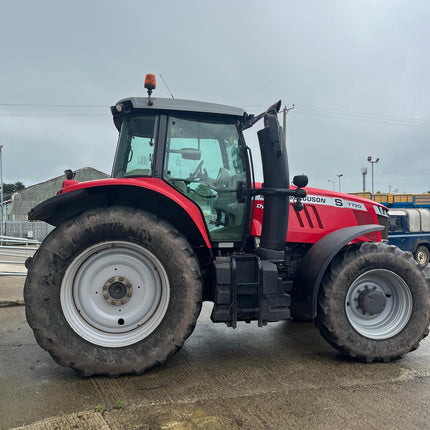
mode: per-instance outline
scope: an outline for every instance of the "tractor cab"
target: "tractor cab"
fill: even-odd
[[[250,232],[252,221],[251,200],[257,195],[265,196],[265,216],[263,222],[259,254],[262,259],[282,260],[288,223],[289,203],[290,195],[296,199],[295,209],[300,210],[302,206],[299,200],[307,194],[302,188],[307,185],[307,177],[303,176],[292,181],[298,188],[290,189],[287,156],[281,130],[277,118],[280,107],[280,100],[258,116],[249,115],[242,109],[230,106],[186,100],[151,98],[152,91],[155,87],[155,76],[148,74],[144,84],[148,91],[148,97],[123,99],[111,108],[114,122],[120,134],[112,174],[112,178],[126,178],[135,177],[142,181],[146,178],[156,178],[166,183],[197,205],[202,215],[213,246],[220,248],[243,249]],[[258,132],[264,176],[264,183],[261,189],[256,190],[252,183],[253,173],[248,151],[242,132],[264,117],[264,128]]]
[[[247,223],[250,206],[245,191],[250,188],[250,177],[245,145],[240,128],[240,121],[243,116],[243,111],[232,112],[230,107],[193,102],[186,105],[180,100],[152,99],[149,105],[147,99],[136,99],[122,100],[112,109],[115,123],[120,132],[112,174],[113,178],[138,177],[143,179],[150,177],[162,179],[197,205],[202,212],[212,241],[241,242]]]

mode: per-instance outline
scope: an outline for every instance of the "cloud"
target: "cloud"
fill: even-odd
[[[376,189],[386,192],[391,188],[409,192],[422,192],[430,189],[429,161],[430,115],[429,89],[430,57],[428,16],[430,4],[416,0],[408,2],[366,0],[358,3],[350,1],[233,1],[203,2],[195,0],[148,2],[132,0],[120,3],[109,0],[77,1],[61,4],[53,0],[41,0],[36,3],[31,1],[9,2],[3,8],[0,19],[1,55],[3,65],[0,86],[0,139],[3,146],[4,181],[21,181],[27,185],[59,175],[65,168],[94,167],[109,173],[114,155],[117,133],[110,119],[109,107],[121,98],[143,94],[144,73],[162,74],[175,97],[195,99],[241,106],[257,114],[278,99],[297,108],[288,114],[287,140],[289,148],[291,173],[307,173],[313,186],[328,188],[341,172],[342,191],[360,191],[362,186],[361,167],[370,168],[367,155],[381,157],[374,171]],[[170,93],[159,78],[156,97],[170,97]],[[250,145],[257,151],[256,138],[250,138]],[[64,105],[55,109],[40,105]],[[26,107],[9,104],[31,104]]]

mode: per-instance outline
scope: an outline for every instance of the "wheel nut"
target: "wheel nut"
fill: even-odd
[[[103,287],[103,290],[107,290],[108,288],[107,284],[106,286],[105,284]]]
[[[108,300],[109,296],[108,298],[108,295],[104,295],[104,299],[107,300]]]
[[[128,294],[127,292],[127,297],[131,297],[132,295],[132,294],[130,291]]]
[[[121,304],[125,304],[127,302],[125,300],[121,300]]]

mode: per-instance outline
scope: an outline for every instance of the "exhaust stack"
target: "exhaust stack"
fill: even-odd
[[[282,131],[277,118],[277,113],[280,109],[281,101],[271,107],[264,113],[264,122],[265,128],[258,132],[258,136],[261,154],[264,180],[262,192],[264,196],[264,213],[260,245],[257,253],[262,259],[275,261],[283,259],[289,216],[289,194],[294,194],[289,191],[289,173],[287,153]]]

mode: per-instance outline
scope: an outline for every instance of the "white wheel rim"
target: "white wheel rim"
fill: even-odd
[[[419,264],[424,266],[427,261],[427,255],[425,250],[419,250],[418,254],[417,252],[417,257],[416,259],[418,263]]]
[[[145,248],[133,243],[118,241],[96,244],[83,252],[67,267],[61,286],[60,300],[64,316],[71,327],[78,335],[93,344],[105,347],[122,347],[134,344],[146,338],[158,327],[165,315],[169,304],[170,288],[167,274],[157,257]]]
[[[367,338],[378,340],[388,339],[399,333],[406,325],[411,317],[413,304],[412,295],[406,282],[394,272],[383,269],[374,269],[364,273],[355,280],[350,287],[347,293],[345,303],[346,314],[349,322],[356,331]],[[379,312],[372,315],[367,313],[358,305],[360,295],[365,290],[374,291],[386,297],[386,303],[384,309]]]

